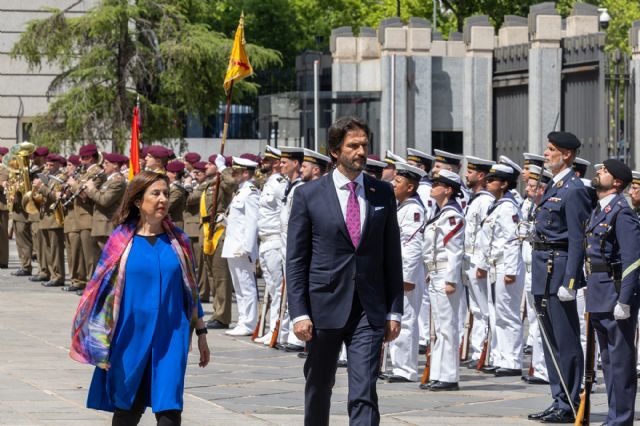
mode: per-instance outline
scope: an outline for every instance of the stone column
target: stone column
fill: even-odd
[[[376,144],[382,154],[388,149],[392,150],[401,155],[406,151],[407,143],[407,66],[408,62],[407,51],[407,28],[402,26],[402,22],[397,18],[389,18],[382,21],[379,28],[379,35],[381,46],[381,88],[380,127],[380,136]],[[392,141],[392,130],[394,137]]]
[[[494,29],[485,15],[467,18],[464,29],[464,40],[466,52],[464,80],[463,121],[463,152],[467,155],[474,155],[483,158],[492,158],[492,136],[493,108],[492,87],[493,51],[495,43]]]
[[[411,56],[408,73],[408,124],[407,147],[413,147],[426,152],[431,152],[432,148],[432,69],[432,58],[430,54],[432,39],[431,23],[425,19],[412,17],[409,21],[408,30],[408,50]],[[405,156],[407,152],[401,152],[400,155]]]
[[[555,8],[555,3],[548,2],[531,6],[529,17],[529,29],[531,40],[531,48],[529,52],[529,131],[528,152],[541,154],[546,146],[546,137],[548,133],[554,130],[554,124],[557,120],[556,130],[560,130],[562,51],[560,47],[560,41],[562,36],[561,19]]]
[[[330,48],[333,60],[332,67],[332,87],[333,91],[357,91],[357,38],[353,36],[352,28],[348,26],[346,27],[340,27],[332,30],[330,41]]]
[[[634,89],[634,95],[635,103],[633,106],[633,126],[631,134],[634,138],[630,142],[632,153],[631,162],[630,166],[636,170],[640,167],[640,147],[637,141],[640,136],[640,19],[633,22],[630,32],[629,38],[632,52],[632,56],[630,62],[630,74],[634,80],[631,83]]]

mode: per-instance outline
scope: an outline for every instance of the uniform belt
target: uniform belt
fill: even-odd
[[[447,261],[443,261],[439,262],[435,261],[437,262],[426,262],[426,265],[429,271],[435,271],[444,269],[448,267],[448,263]]]
[[[568,241],[556,241],[554,242],[533,242],[533,249],[538,251],[555,250],[564,250],[564,251],[568,250]]]
[[[282,238],[280,234],[274,234],[270,235],[260,236],[259,238],[261,242],[274,241],[272,240],[281,241]]]
[[[611,273],[611,268],[609,264],[601,263],[595,263],[587,262],[587,263],[586,267],[588,272],[591,273],[602,272]]]

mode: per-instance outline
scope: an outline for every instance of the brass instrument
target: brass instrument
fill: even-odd
[[[13,210],[13,204],[15,201],[15,196],[19,191],[22,195],[22,205],[25,211],[29,214],[34,214],[38,213],[39,209],[31,195],[32,189],[30,177],[30,157],[35,150],[35,146],[28,142],[22,142],[11,147],[9,152],[3,159],[3,164],[8,167],[10,175],[10,188],[8,189],[9,197],[8,202],[10,210]]]
[[[103,170],[99,168],[96,168],[97,171],[90,176],[81,181],[82,183],[79,188],[68,197],[62,204],[64,208],[68,207],[86,188],[86,183],[90,180],[94,182],[98,188],[106,182],[107,177]]]
[[[58,176],[41,174],[39,177],[45,185],[49,185],[50,181],[55,181],[51,191],[65,193],[68,187],[68,186],[65,182],[63,177]],[[61,202],[62,196],[56,198],[55,202],[49,206],[49,210],[53,212],[56,222],[60,225],[64,225],[64,208]]]

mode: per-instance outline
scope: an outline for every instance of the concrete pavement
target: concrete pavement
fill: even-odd
[[[10,269],[0,270],[0,425],[110,425],[110,414],[86,409],[85,402],[93,368],[73,361],[68,356],[71,320],[78,302],[77,296],[11,276],[10,272],[18,268],[15,245],[12,241]],[[304,380],[302,376],[303,361],[295,356],[252,343],[249,338],[231,338],[220,332],[209,332],[208,339],[213,356],[211,365],[204,369],[198,368],[196,354],[191,354],[187,371],[183,425],[302,425]],[[525,419],[528,413],[544,409],[550,402],[548,386],[525,385],[518,377],[497,378],[462,368],[459,392],[436,393],[419,390],[417,384],[391,384],[377,382],[383,425],[496,425],[532,425]],[[347,375],[345,369],[339,369],[332,401],[332,425],[346,425]],[[606,410],[603,380],[599,371],[599,384],[593,397],[592,424],[602,424]],[[156,424],[153,416],[148,409],[141,424],[146,425]],[[205,305],[205,311],[210,311],[212,305]]]

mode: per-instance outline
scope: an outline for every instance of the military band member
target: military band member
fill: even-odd
[[[30,281],[39,282],[46,282],[50,281],[49,270],[45,253],[47,248],[44,245],[44,239],[40,225],[40,211],[28,215],[31,226],[33,245],[33,250],[39,265],[39,269],[38,274],[29,278]],[[45,166],[46,158],[49,154],[49,149],[45,147],[37,147],[32,156],[32,161],[30,169],[30,174],[32,181],[36,178],[39,173],[46,173]],[[39,197],[36,192],[32,192],[32,197]]]
[[[147,153],[145,159],[145,170],[151,171],[164,174],[166,173],[166,166],[171,159],[176,157],[174,153],[171,149],[158,145],[153,145],[148,148]]]
[[[639,304],[638,285],[640,266],[640,225],[637,217],[626,201],[622,193],[632,180],[631,170],[619,160],[611,159],[604,161],[593,180],[593,185],[597,192],[598,204],[589,219],[586,229],[586,260],[587,280],[586,307],[599,342],[609,408],[605,425],[633,425],[637,383],[634,365],[636,350],[634,346]]]
[[[9,217],[7,193],[9,174],[8,168],[2,163],[3,158],[8,152],[8,148],[4,147],[0,147],[0,269],[4,269],[8,268],[9,254],[9,242],[8,227]]]
[[[267,345],[270,343],[278,317],[281,300],[281,290],[283,274],[282,255],[281,257],[280,217],[287,181],[280,172],[280,150],[267,145],[261,167],[261,171],[266,180],[260,195],[259,204],[258,227],[258,233],[260,241],[259,248],[259,260],[265,282],[264,304],[270,296],[269,319],[269,331],[254,341]]]
[[[532,268],[532,288],[537,310],[541,315],[540,330],[548,335],[550,348],[544,339],[544,348],[553,402],[548,408],[540,412],[529,415],[529,419],[550,422],[566,423],[575,421],[572,407],[578,406],[584,359],[580,341],[580,329],[575,298],[575,293],[583,275],[584,249],[584,224],[589,215],[591,204],[589,196],[581,180],[576,176],[571,167],[581,144],[575,135],[567,132],[551,132],[547,137],[548,141],[544,154],[546,167],[552,172],[553,176],[536,210]],[[560,377],[551,357],[558,362]],[[561,378],[569,391],[564,391]]]
[[[64,224],[63,229],[65,236],[65,247],[67,258],[67,267],[70,277],[70,287],[74,287],[78,292],[82,285],[86,279],[87,274],[84,263],[81,248],[80,233],[77,227],[76,220],[76,213],[73,204],[69,204],[64,210]],[[67,180],[78,173],[80,165],[80,157],[74,154],[68,157],[65,172]],[[66,184],[57,195],[63,202],[70,195],[68,184]],[[75,290],[71,288],[67,290]]]
[[[417,193],[419,182],[427,174],[422,170],[408,164],[399,162],[395,164],[396,174],[393,184],[395,196],[398,204],[397,213],[400,234],[403,270],[403,299],[404,309],[402,317],[400,334],[395,340],[389,343],[389,350],[392,367],[392,374],[384,376],[389,382],[413,382],[418,380],[418,355],[419,333],[417,320],[424,291],[424,282],[425,276],[423,254],[423,229],[425,214],[425,209]]]
[[[502,164],[495,164],[486,177],[486,189],[495,199],[482,223],[478,247],[474,257],[477,268],[476,276],[480,279],[486,279],[492,293],[488,304],[493,307],[491,364],[494,368],[493,373],[497,376],[522,376],[523,325],[519,316],[524,284],[524,266],[522,260],[520,242],[517,236],[517,228],[520,221],[520,206],[511,192],[517,181],[517,175],[512,167]]]
[[[255,262],[258,256],[258,213],[260,192],[254,183],[253,178],[258,163],[244,158],[233,157],[233,176],[238,184],[238,190],[228,208],[226,235],[222,251],[222,257],[227,259],[237,302],[238,312],[238,318],[236,327],[224,333],[233,336],[244,336],[251,335],[257,323],[258,315],[257,307],[258,303],[258,297],[255,273]]]
[[[431,304],[432,318],[435,324],[436,340],[431,355],[430,382],[419,387],[435,391],[458,390],[459,372],[459,319],[460,301],[462,297],[462,280],[461,275],[464,252],[464,217],[461,207],[455,198],[461,196],[462,181],[456,173],[443,169],[434,174],[431,195],[439,207],[439,211],[426,225],[424,236],[424,259],[427,269],[427,282]]]
[[[169,193],[169,209],[168,213],[169,217],[178,228],[184,228],[184,220],[183,215],[185,208],[188,194],[187,189],[183,186],[182,181],[185,174],[185,164],[180,161],[173,161],[168,163],[166,168],[168,177],[170,182]]]
[[[196,163],[201,161],[201,155],[195,152],[187,152],[184,156],[184,163],[186,167],[186,174],[189,174],[193,172],[194,168],[194,166]]]
[[[398,162],[406,163],[406,160],[398,155],[388,150],[387,149],[385,156],[383,160],[387,165],[383,171],[382,175],[381,180],[388,182],[392,182],[395,176],[395,163]]]
[[[95,239],[91,236],[93,220],[94,203],[87,195],[84,190],[88,181],[92,179],[99,179],[98,176],[103,172],[98,162],[100,158],[96,144],[88,144],[80,147],[79,153],[81,165],[81,171],[77,177],[70,177],[67,181],[69,185],[71,194],[78,194],[73,201],[73,208],[75,213],[76,227],[79,233],[81,248],[82,259],[86,276],[79,280],[75,286],[83,289],[92,275],[100,255],[100,250]]]
[[[89,199],[93,200],[94,206],[92,218],[92,228],[91,235],[95,240],[101,253],[114,228],[113,220],[120,207],[121,201],[127,186],[126,178],[120,172],[120,165],[129,161],[126,156],[116,153],[104,153],[103,169],[106,176],[106,181],[101,184],[91,180],[87,180],[85,192]]]
[[[215,234],[211,240],[214,245],[212,255],[203,253],[206,281],[211,285],[213,296],[213,315],[207,323],[207,328],[218,329],[227,329],[231,321],[232,299],[233,284],[228,262],[226,258],[222,257],[222,253],[227,234],[224,216],[231,202],[238,187],[237,183],[233,176],[233,169],[226,166],[224,156],[211,155],[206,166],[206,174],[214,177],[207,182],[203,195],[206,205],[208,221],[212,210],[216,179],[221,178],[217,202],[216,222],[213,230]],[[204,245],[209,243],[205,242],[204,230],[205,226],[203,218],[200,237]]]
[[[487,213],[495,198],[491,193],[486,190],[486,176],[494,165],[493,161],[471,156],[466,156],[467,164],[466,184],[471,193],[465,216],[465,250],[463,266],[463,290],[468,294],[469,308],[473,317],[473,325],[470,335],[470,361],[467,368],[475,369],[480,358],[487,335],[489,324],[489,293],[486,277],[480,278],[476,274],[478,266],[475,262],[474,256],[483,249],[478,244],[478,237]]]
[[[286,246],[288,226],[288,222],[291,210],[293,198],[296,188],[303,184],[300,174],[300,168],[304,158],[304,149],[295,147],[281,147],[281,172],[287,179],[280,219],[281,233],[281,251],[283,262],[283,270],[286,270]],[[301,351],[305,343],[298,339],[293,332],[290,332],[290,320],[287,309],[284,316],[278,338],[279,347],[284,350]]]
[[[46,275],[50,276],[50,280],[41,284],[46,287],[60,287],[64,286],[65,276],[64,253],[64,239],[63,222],[61,222],[63,215],[56,217],[56,212],[50,208],[57,201],[57,194],[64,183],[66,177],[61,171],[62,163],[66,161],[63,157],[57,154],[52,153],[47,156],[45,166],[49,182],[45,183],[36,178],[33,183],[34,189],[38,191],[43,198],[40,208],[41,217],[39,227],[43,246],[42,255],[46,260],[43,266],[46,265],[47,270]],[[56,209],[61,213],[60,208]]]
[[[369,155],[363,172],[379,180],[382,179],[382,174],[385,167],[387,167],[387,163],[379,160],[379,156],[375,155]]]
[[[544,351],[538,322],[536,314],[534,297],[532,293],[532,246],[528,236],[529,232],[533,232],[533,216],[535,207],[544,193],[547,185],[552,179],[551,172],[543,170],[544,156],[531,157],[528,161],[526,156],[535,154],[525,154],[525,170],[528,177],[526,188],[527,197],[523,203],[521,210],[522,216],[526,223],[519,232],[522,239],[522,251],[525,270],[525,277],[524,296],[526,301],[527,317],[529,325],[527,345],[531,346],[531,374],[523,375],[523,380],[529,384],[549,384],[547,369],[544,357]],[[528,353],[525,348],[524,354]]]

